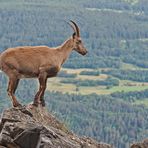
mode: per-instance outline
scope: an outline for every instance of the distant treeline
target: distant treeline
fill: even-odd
[[[70,83],[74,84],[78,86],[97,86],[101,85],[108,86],[118,86],[119,84],[119,80],[114,78],[108,77],[110,78],[108,78],[104,80],[88,80],[74,79],[68,79],[62,80],[59,82],[64,83]]]
[[[84,71],[80,72],[80,75],[88,75],[99,76],[100,75],[100,71],[96,70],[98,71]]]
[[[127,92],[116,92],[111,94],[112,97],[118,99],[118,98],[131,102],[135,102],[137,100],[142,100],[146,98],[148,98],[148,89],[147,89],[143,91],[139,91]]]
[[[148,82],[148,70],[119,70],[119,69],[117,70],[113,69],[115,70],[102,71],[102,73],[108,74],[118,78],[122,80],[129,80],[141,82]]]
[[[77,76],[77,74],[67,73],[67,71],[60,71],[58,75],[57,74],[58,77],[69,78],[76,78]]]

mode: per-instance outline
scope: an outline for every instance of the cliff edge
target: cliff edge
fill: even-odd
[[[0,129],[0,148],[6,148],[4,147],[11,148],[112,148],[112,146],[104,143],[99,143],[96,141],[90,138],[84,137],[80,137],[76,135],[70,131],[59,121],[52,115],[43,107],[34,107],[30,108],[29,105],[26,106],[18,108],[12,108],[4,110],[1,116]]]
[[[142,142],[136,143],[131,145],[131,148],[148,148],[148,138],[146,140],[145,138]]]

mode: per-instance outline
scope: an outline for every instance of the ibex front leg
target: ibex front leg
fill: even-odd
[[[34,100],[33,105],[38,106],[38,104],[40,104],[41,102],[42,106],[45,106],[44,98],[44,94],[46,87],[47,77],[47,73],[45,72],[41,72],[39,75],[39,79],[38,77],[39,81],[39,86],[40,84],[39,89],[39,90],[36,94]]]
[[[21,106],[21,104],[19,103],[14,95],[16,89],[18,85],[19,79],[16,79],[15,77],[13,78],[9,78],[8,89],[7,90],[8,94],[12,101],[12,103],[14,107]]]

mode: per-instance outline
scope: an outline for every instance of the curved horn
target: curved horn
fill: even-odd
[[[75,22],[71,20],[70,21],[75,27],[77,36],[80,37],[80,32],[79,28]]]
[[[75,28],[74,24],[72,24],[68,22],[67,22],[72,28],[76,34],[77,33],[76,26]]]

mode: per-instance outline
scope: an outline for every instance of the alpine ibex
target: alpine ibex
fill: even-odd
[[[52,48],[45,46],[26,46],[11,48],[9,48],[0,54],[0,68],[9,78],[8,88],[7,90],[8,94],[12,101],[12,103],[14,107],[21,106],[21,105],[17,100],[14,94],[16,90],[20,79],[23,78],[38,78],[39,82],[40,85],[39,90],[36,94],[34,100],[33,105],[38,106],[39,102],[43,106],[45,106],[44,95],[45,90],[46,88],[47,78],[53,77],[56,76],[60,69],[62,65],[69,56],[72,51],[74,50],[81,54],[81,55],[85,55],[87,52],[86,48],[83,45],[82,41],[80,37],[80,32],[79,28],[75,22],[74,21],[70,21],[69,23],[71,27],[72,27],[74,31],[73,35],[69,38],[61,45],[57,47],[52,47]]]

